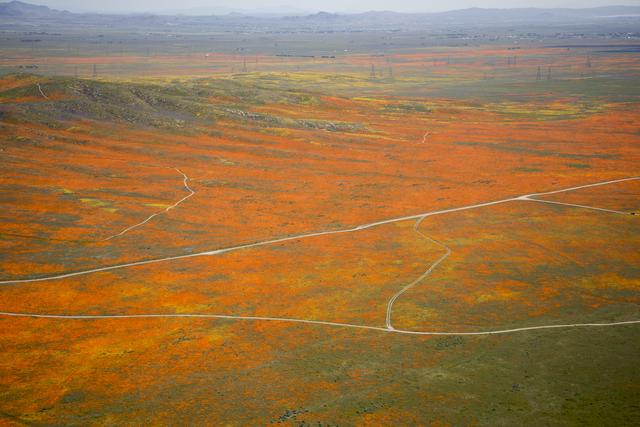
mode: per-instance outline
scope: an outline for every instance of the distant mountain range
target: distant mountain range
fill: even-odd
[[[163,10],[157,12],[158,15],[189,16],[203,16],[220,15],[239,14],[247,16],[256,16],[261,17],[268,16],[275,17],[279,16],[302,15],[307,15],[313,13],[313,11],[284,5],[269,7],[248,9],[241,6],[235,7],[200,7],[185,9]]]
[[[70,14],[69,12],[64,11],[64,12],[53,10],[45,6],[34,5],[18,1],[10,1],[12,2],[0,3],[0,16],[7,17],[45,18]]]
[[[418,13],[412,14],[387,11],[374,11],[350,14],[339,14],[323,12],[311,14],[294,14],[287,16],[281,16],[260,12],[231,13],[224,15],[204,15],[192,16],[199,10],[193,10],[188,14],[163,15],[149,14],[135,14],[123,15],[88,13],[82,14],[53,10],[45,6],[39,6],[17,1],[0,3],[0,26],[18,27],[38,23],[63,24],[89,26],[102,26],[106,25],[119,27],[156,28],[160,26],[185,27],[192,29],[210,29],[214,27],[224,29],[245,30],[258,27],[262,30],[272,30],[300,28],[335,30],[368,30],[411,29],[527,24],[559,25],[566,24],[596,23],[614,20],[636,21],[640,23],[640,6],[618,6],[578,9],[547,9],[535,8],[489,9],[475,8],[436,13]]]

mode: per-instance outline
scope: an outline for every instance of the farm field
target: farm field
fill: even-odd
[[[208,425],[299,425],[631,425],[639,423],[640,285],[640,57],[617,42],[599,48],[491,45],[390,49],[383,57],[357,51],[330,58],[245,57],[232,54],[81,56],[58,51],[12,52],[0,59],[0,381],[0,425]],[[17,72],[16,67],[40,61],[39,71]]]

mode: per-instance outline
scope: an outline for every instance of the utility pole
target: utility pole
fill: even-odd
[[[536,81],[540,81],[542,78],[541,66],[538,66],[536,78]]]
[[[97,65],[95,64],[93,64],[93,74],[92,74],[95,79],[97,76]]]
[[[371,68],[370,77],[373,79],[375,79],[376,75],[375,66],[374,64],[371,64]]]

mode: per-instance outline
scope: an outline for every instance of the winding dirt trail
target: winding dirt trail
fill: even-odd
[[[48,100],[50,99],[43,91],[39,83],[36,83],[38,89],[40,93],[44,98]]]
[[[442,331],[411,331],[392,328],[313,320],[291,318],[225,315],[211,314],[150,314],[128,315],[63,315],[45,314],[0,312],[0,316],[20,318],[71,320],[106,320],[129,319],[221,319],[237,321],[259,321],[317,325],[377,331],[407,335],[428,336],[474,336],[507,334],[521,332],[539,330],[615,326],[640,324],[640,320],[621,321],[617,322],[584,323],[545,325],[497,330],[476,331],[470,332]]]
[[[431,273],[436,268],[446,259],[452,254],[451,248],[444,244],[432,238],[427,236],[420,231],[419,228],[421,224],[426,217],[422,217],[415,222],[414,231],[417,233],[423,238],[445,249],[446,253],[433,263],[425,272],[412,282],[405,286],[390,299],[387,306],[386,317],[386,327],[390,330],[396,330],[392,325],[392,314],[393,306],[397,299],[409,290],[427,278]]]
[[[116,234],[103,239],[103,241],[108,241],[115,238],[123,235],[130,231],[139,227],[145,224],[155,217],[164,213],[168,212],[176,207],[194,195],[196,193],[189,187],[188,182],[189,178],[178,168],[173,168],[183,176],[183,182],[185,189],[190,193],[172,205],[159,212],[153,214],[144,220],[138,223],[127,228]]]
[[[423,144],[426,143],[427,138],[431,135],[431,132],[430,131],[426,131],[424,135],[423,136],[422,141],[419,143]]]
[[[566,206],[571,207],[587,209],[599,211],[603,212],[619,214],[626,215],[634,215],[634,213],[631,213],[620,211],[608,209],[589,206],[576,204],[553,201],[539,199],[529,198],[523,198],[518,200],[523,200],[549,204]]]

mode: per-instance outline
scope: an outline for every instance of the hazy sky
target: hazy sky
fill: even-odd
[[[244,0],[240,1],[234,0],[110,0],[106,1],[84,0],[22,0],[30,3],[47,5],[53,8],[75,11],[138,11],[159,12],[165,10],[181,10],[193,8],[230,9],[269,9],[285,7],[310,11],[356,11],[379,10],[414,11],[438,11],[474,7],[499,7],[503,8],[524,7],[592,7],[608,5],[631,5],[640,6],[640,0],[460,0]]]

